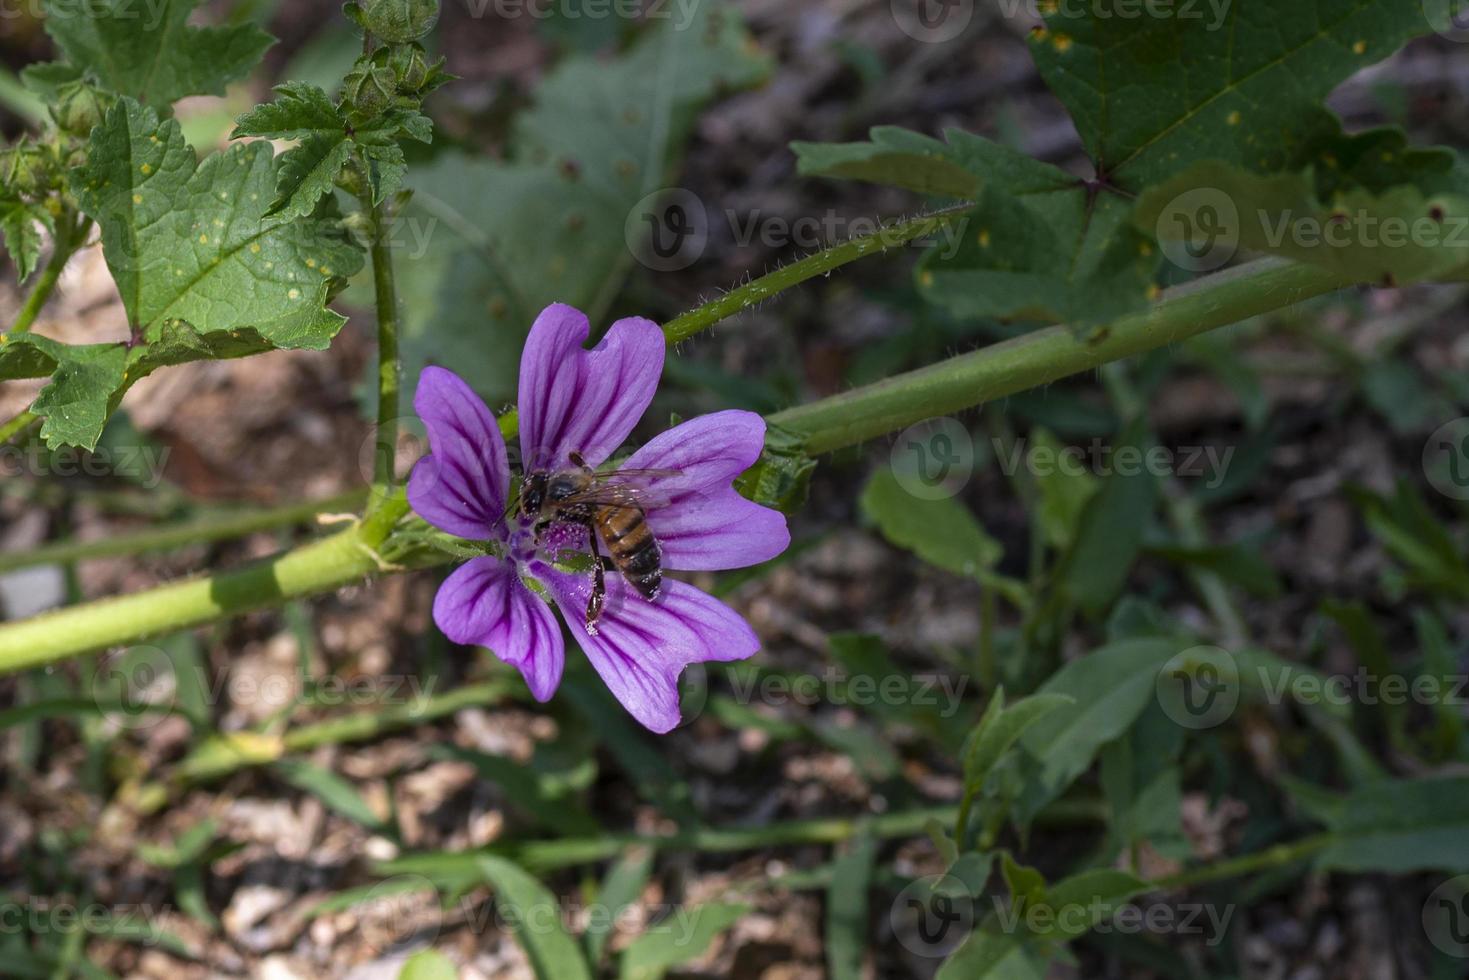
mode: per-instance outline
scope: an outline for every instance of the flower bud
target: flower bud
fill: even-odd
[[[49,187],[49,170],[45,156],[41,149],[23,140],[0,155],[0,184],[26,194],[44,193]]]
[[[389,66],[395,75],[400,93],[417,93],[428,80],[429,70],[423,47],[415,43],[394,46],[389,52]]]
[[[73,136],[86,137],[94,127],[101,123],[110,105],[112,99],[92,86],[84,83],[73,83],[62,88],[59,92],[59,98],[55,113],[57,124],[63,132]]]
[[[359,60],[357,66],[344,79],[345,94],[353,109],[365,116],[375,116],[389,107],[396,95],[396,81],[392,70],[374,61]]]
[[[374,35],[391,44],[399,44],[415,41],[429,33],[437,23],[439,16],[439,0],[365,0],[361,7],[363,25]]]

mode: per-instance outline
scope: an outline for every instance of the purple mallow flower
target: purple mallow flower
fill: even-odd
[[[492,413],[461,378],[443,368],[427,368],[421,376],[414,404],[427,429],[432,453],[419,461],[408,482],[408,500],[425,520],[452,535],[488,543],[500,554],[473,558],[450,575],[436,596],[433,613],[439,628],[454,642],[484,646],[520,670],[537,700],[547,701],[557,688],[564,668],[564,636],[545,596],[559,606],[591,663],[620,702],[647,728],[666,733],[680,722],[677,683],[683,668],[696,662],[741,660],[755,653],[760,643],[749,625],[729,607],[684,582],[665,578],[651,601],[614,569],[605,572],[605,602],[593,625],[587,623],[594,571],[567,571],[566,552],[608,555],[607,543],[575,521],[557,521],[536,531],[537,520],[508,499],[511,479],[506,447]],[[602,465],[627,438],[650,404],[664,365],[665,339],[657,325],[641,317],[617,321],[596,348],[584,349],[590,326],[584,313],[558,303],[544,310],[533,325],[522,356],[519,383],[520,443],[525,475],[581,474]],[[659,435],[617,468],[628,477],[600,477],[635,499],[657,544],[662,569],[721,570],[757,564],[783,552],[791,540],[783,515],[739,496],[731,481],[758,459],[766,432],[763,418],[747,411],[726,411],[691,419]]]

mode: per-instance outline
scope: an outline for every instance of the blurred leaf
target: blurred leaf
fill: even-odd
[[[54,221],[43,205],[24,201],[17,197],[7,197],[0,188],[0,230],[6,250],[11,256],[16,268],[18,282],[23,283],[29,278],[39,262],[43,243],[42,230],[54,231]]]
[[[870,834],[860,833],[850,841],[847,852],[833,862],[831,880],[826,899],[826,956],[829,980],[863,980],[862,964],[870,933],[868,923],[868,895],[877,843]]]
[[[298,759],[282,759],[272,765],[273,771],[292,786],[317,798],[329,809],[375,834],[391,837],[396,836],[394,828],[374,811],[351,782],[332,771]]]
[[[981,793],[990,773],[1029,728],[1056,710],[1076,703],[1073,698],[1065,694],[1036,694],[1006,706],[1003,688],[997,688],[980,722],[969,738],[963,754],[965,797]]]
[[[1362,511],[1368,527],[1390,553],[1408,566],[1410,582],[1460,598],[1469,597],[1469,566],[1462,551],[1451,534],[1433,515],[1415,489],[1405,480],[1400,480],[1394,496],[1390,498],[1360,488],[1352,491],[1352,497]]]
[[[1047,540],[1053,547],[1065,551],[1074,542],[1088,503],[1100,489],[1098,480],[1086,467],[1058,466],[1030,467],[1041,495],[1037,516]],[[1037,428],[1030,433],[1034,449],[1052,459],[1060,459],[1064,447],[1047,429]]]
[[[1033,931],[1038,937],[1071,939],[1082,935],[1112,914],[1127,900],[1150,889],[1148,883],[1127,872],[1109,868],[1095,868],[1076,874],[1047,887],[1043,895],[1026,910],[1026,922],[1038,926]]]
[[[1311,171],[1265,175],[1213,160],[1201,162],[1159,184],[1150,187],[1139,197],[1133,223],[1141,230],[1152,230],[1180,242],[1196,242],[1223,236],[1245,248],[1321,266],[1352,280],[1400,285],[1441,276],[1469,262],[1469,198],[1457,194],[1427,193],[1410,184],[1394,186],[1380,194],[1357,188],[1336,193],[1328,202],[1318,201],[1315,176]]]
[[[1148,554],[1185,566],[1208,571],[1254,595],[1266,598],[1276,598],[1283,594],[1283,584],[1272,566],[1266,561],[1257,548],[1239,545],[1199,546],[1173,545],[1150,545],[1145,548]]]
[[[625,909],[639,899],[650,878],[653,869],[654,851],[646,847],[633,847],[624,852],[608,869],[597,895],[596,904],[602,914],[590,916],[582,936],[588,959],[594,968],[600,964],[608,941],[612,938],[614,926]]]
[[[1024,946],[1016,935],[983,931],[976,929],[939,969],[935,980],[1045,980],[1049,959]]]
[[[632,942],[622,956],[620,977],[624,980],[660,980],[669,969],[700,957],[717,936],[750,912],[750,905],[706,904],[693,909],[677,907],[670,919],[655,926]]]
[[[1027,774],[1028,788],[1018,809],[1025,820],[1054,798],[1090,765],[1100,748],[1129,729],[1154,696],[1158,670],[1179,650],[1173,641],[1146,639],[1113,644],[1066,664],[1043,684],[1037,693],[1068,696],[1077,703],[1074,709],[1049,713],[1026,730],[1020,742],[1035,761],[1035,768]]]
[[[692,21],[655,17],[633,45],[611,60],[584,54],[566,56],[535,91],[534,106],[515,120],[503,162],[447,153],[413,173],[414,198],[395,226],[395,246],[406,253],[397,266],[405,312],[403,345],[408,376],[415,377],[425,363],[452,365],[491,401],[513,396],[518,350],[536,314],[555,300],[586,310],[595,324],[603,317],[618,282],[633,265],[632,246],[641,244],[633,213],[642,199],[664,185],[689,133],[696,108],[719,93],[754,84],[769,70],[731,5],[703,2],[694,7]]]
[[[408,959],[398,974],[398,980],[458,980],[459,974],[455,964],[443,954],[431,949],[426,949],[418,952]]]
[[[975,209],[957,226],[961,235],[926,252],[917,272],[922,295],[961,316],[1038,320],[1083,326],[1103,323],[1143,306],[1159,257],[1151,245],[1127,224],[1131,203],[1114,194],[1099,192],[1058,168],[962,130],[947,129],[944,142],[896,127],[875,127],[867,143],[833,144],[793,142],[800,173],[862,180],[903,187],[920,193],[975,201]]]
[[[225,85],[250,73],[274,39],[252,24],[223,27],[192,27],[187,23],[199,0],[155,0],[145,5],[133,0],[94,0],[80,4],[63,0],[44,0],[46,30],[73,64],[87,70],[111,90],[163,110],[182,97],[192,95],[224,95]]]
[[[1081,517],[1074,547],[1066,556],[1059,571],[1061,591],[1073,602],[1091,616],[1101,616],[1122,591],[1141,547],[1147,525],[1156,507],[1158,491],[1157,480],[1145,465],[1124,469],[1120,463],[1102,479],[1100,491],[1090,498]],[[1140,441],[1141,428],[1133,426],[1119,441],[1116,453],[1136,452],[1145,456],[1150,446]]]
[[[473,766],[479,776],[499,786],[511,807],[528,813],[540,825],[551,829],[564,836],[581,836],[595,833],[598,826],[577,800],[565,798],[566,788],[535,769],[507,758],[449,745],[435,745],[428,750],[431,757],[465,762]]]
[[[875,524],[891,544],[911,551],[928,563],[951,572],[973,578],[996,563],[1002,555],[1001,546],[980,525],[968,509],[953,498],[930,500],[917,498],[904,488],[890,469],[883,468],[873,472],[862,493],[860,502],[864,515]]]
[[[1416,780],[1390,780],[1372,783],[1336,800],[1331,807],[1319,815],[1327,823],[1332,839],[1315,861],[1321,870],[1406,874],[1429,870],[1457,873],[1469,872],[1469,807],[1469,777],[1442,777]]]
[[[539,980],[591,980],[592,975],[574,939],[565,930],[560,902],[545,886],[510,861],[494,856],[481,856],[476,861],[483,878],[495,889],[497,906],[510,932],[526,953]]]

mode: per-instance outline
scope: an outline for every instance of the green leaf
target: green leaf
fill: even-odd
[[[271,766],[274,771],[292,786],[317,798],[329,809],[375,834],[394,836],[392,825],[378,815],[350,781],[329,770],[298,759],[283,759]]]
[[[1002,688],[996,690],[979,724],[972,734],[963,754],[963,765],[966,795],[976,794],[982,791],[990,773],[1027,730],[1052,712],[1075,703],[1075,699],[1066,694],[1054,693],[1033,695],[1007,706]]]
[[[449,745],[441,745],[430,748],[431,757],[468,763],[473,766],[480,777],[499,785],[512,806],[529,814],[539,823],[554,830],[561,836],[576,836],[594,833],[597,825],[577,801],[565,798],[565,786],[555,786],[555,781],[539,773],[533,768],[502,757]]]
[[[660,980],[669,969],[697,958],[702,955],[717,936],[752,911],[749,905],[711,903],[692,909],[679,907],[669,919],[636,939],[623,954],[620,975],[623,980]]]
[[[1411,583],[1461,598],[1469,596],[1469,565],[1453,536],[1431,512],[1419,494],[1405,479],[1398,483],[1394,497],[1388,497],[1363,490],[1353,490],[1352,496],[1363,513],[1367,526],[1388,552],[1407,566]]]
[[[992,568],[1002,555],[1001,546],[980,525],[968,509],[953,498],[921,499],[906,491],[891,470],[884,467],[874,473],[863,490],[860,501],[864,515],[876,525],[887,540],[895,546],[909,550],[928,563],[957,574],[976,578],[982,571]]]
[[[1080,528],[1086,505],[1098,491],[1098,479],[1088,470],[1082,466],[1057,465],[1031,468],[1041,496],[1037,516],[1049,544],[1063,551],[1071,546]],[[1038,427],[1030,434],[1035,449],[1050,459],[1060,460],[1064,446],[1047,430]]]
[[[654,851],[647,847],[631,847],[607,871],[597,895],[597,906],[604,914],[590,917],[582,935],[588,959],[594,967],[600,964],[608,941],[612,938],[614,926],[623,911],[640,897],[650,877],[653,867]]]
[[[1440,277],[1469,263],[1469,197],[1452,193],[1426,193],[1410,183],[1393,186],[1380,194],[1358,187],[1340,191],[1324,201],[1318,194],[1316,176],[1311,170],[1263,175],[1220,161],[1202,161],[1141,194],[1134,217],[1136,227],[1180,241],[1189,241],[1206,227],[1200,208],[1211,207],[1221,225],[1208,233],[1226,244],[1322,266],[1353,280],[1401,285]]]
[[[1150,554],[1186,566],[1206,570],[1255,595],[1270,598],[1278,597],[1283,594],[1283,586],[1275,570],[1257,549],[1244,545],[1192,546],[1171,544],[1167,545],[1150,545],[1145,550]]]
[[[975,930],[942,966],[936,975],[936,980],[1044,980],[1047,974],[1048,959],[1026,947],[1016,935]]]
[[[188,95],[224,95],[225,84],[245,76],[255,65],[274,39],[252,24],[201,28],[187,25],[198,0],[153,0],[147,4],[132,0],[94,0],[80,4],[63,0],[44,0],[45,28],[72,63],[97,77],[107,88],[161,110]]]
[[[1073,549],[1066,556],[1060,571],[1060,588],[1069,599],[1090,615],[1098,616],[1105,612],[1122,590],[1142,545],[1144,532],[1156,506],[1158,491],[1157,480],[1146,465],[1124,466],[1120,456],[1122,452],[1139,453],[1139,460],[1145,457],[1150,444],[1139,440],[1140,430],[1134,429],[1119,439],[1117,467],[1103,478],[1100,491],[1087,502]]]
[[[1031,815],[1061,792],[1089,766],[1102,746],[1127,731],[1154,697],[1158,670],[1178,651],[1178,644],[1170,640],[1139,639],[1106,646],[1066,664],[1043,684],[1036,694],[1068,696],[1077,702],[1075,709],[1048,713],[1021,736],[1021,743],[1036,763],[1027,775],[1029,783],[1021,809],[1022,815]]]
[[[408,375],[414,377],[425,363],[452,364],[490,399],[509,399],[514,393],[515,359],[504,354],[519,349],[536,314],[556,300],[584,309],[598,326],[619,282],[632,267],[627,226],[640,200],[668,183],[698,107],[720,93],[751,85],[767,73],[768,61],[756,51],[732,4],[699,3],[690,22],[657,17],[627,50],[613,59],[576,54],[560,61],[536,92],[534,107],[515,119],[503,162],[448,152],[413,173],[414,198],[394,227],[394,243],[410,260],[398,265],[405,312],[403,344]]]
[[[431,949],[425,949],[415,954],[406,961],[398,974],[398,980],[458,980],[459,972],[453,961],[443,954]]]
[[[1307,148],[1339,135],[1340,123],[1322,107],[1322,100],[1345,78],[1395,52],[1405,41],[1432,29],[1419,4],[1392,0],[1302,0],[1284,5],[1268,0],[1238,0],[1218,8],[1200,8],[1201,17],[1118,17],[1099,6],[1058,4],[1046,18],[1048,30],[1031,35],[1031,50],[1046,82],[1066,106],[1099,175],[1111,185],[1133,193],[1176,174],[1200,159],[1215,159],[1265,173],[1292,168]]]
[[[354,146],[335,105],[323,89],[303,82],[288,82],[275,88],[276,100],[257,107],[239,118],[232,139],[247,136],[300,141],[281,156],[279,179],[270,213],[310,215],[321,198],[333,190],[337,177],[351,156]]]
[[[31,408],[47,419],[41,434],[49,445],[73,444],[93,449],[112,409],[130,385],[158,368],[195,360],[243,356],[271,349],[324,349],[346,320],[324,306],[335,281],[360,269],[362,253],[343,236],[337,222],[326,216],[292,220],[265,214],[276,183],[276,162],[267,143],[236,146],[197,165],[176,121],[161,121],[153,110],[122,98],[92,135],[88,162],[70,175],[80,205],[101,227],[105,257],[117,283],[132,330],[134,342],[70,347],[32,335],[15,336],[0,352],[0,380],[51,375],[52,381]]]
[[[525,951],[537,976],[543,980],[591,980],[591,973],[575,941],[565,930],[559,901],[546,887],[512,862],[496,856],[481,856],[477,862],[481,875],[495,889],[497,905],[511,932]]]
[[[826,955],[830,980],[861,980],[863,960],[869,934],[868,921],[868,894],[877,844],[870,834],[862,833],[853,839],[846,853],[833,862],[831,881],[827,891],[826,908]]]
[[[1317,858],[1317,866],[1324,870],[1405,874],[1428,870],[1458,873],[1469,872],[1469,808],[1464,807],[1469,795],[1469,777],[1448,777],[1416,780],[1388,780],[1371,783],[1336,801],[1324,815],[1333,839]]]
[[[894,127],[877,127],[870,134],[870,142],[859,144],[793,143],[801,174],[847,177],[900,186],[919,192],[973,200],[976,206],[960,227],[962,237],[931,249],[919,265],[918,284],[924,296],[960,315],[1059,321],[1078,326],[1101,324],[1144,305],[1160,258],[1147,239],[1128,224],[1132,203],[1121,196],[1100,192],[1067,172],[961,130],[947,130],[943,142]]]
[[[1127,872],[1108,868],[1097,868],[1081,872],[1047,887],[1042,898],[1027,910],[1027,922],[1034,925],[1033,933],[1044,938],[1076,938],[1113,914],[1123,902],[1150,889],[1148,883]]]
[[[24,283],[30,276],[38,263],[43,245],[42,228],[54,230],[54,221],[44,207],[12,198],[0,198],[0,231],[3,235],[4,245],[16,266],[18,282]]]
[[[778,426],[770,425],[767,430],[764,448],[757,462],[738,477],[734,485],[739,492],[750,500],[788,514],[794,514],[804,506],[808,495],[810,480],[817,466],[816,461],[805,453],[799,437]]]

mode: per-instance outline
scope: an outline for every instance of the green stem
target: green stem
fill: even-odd
[[[963,218],[972,211],[972,205],[965,205],[939,211],[885,227],[872,234],[855,238],[756,279],[668,322],[663,329],[671,345],[687,339],[714,324],[760,303],[787,289],[864,257],[883,253],[929,235]]]
[[[0,672],[18,671],[63,660],[89,651],[125,644],[334,589],[379,572],[377,560],[355,527],[244,569],[191,579],[123,597],[100,600],[0,626]]]
[[[266,530],[292,526],[310,521],[320,514],[355,511],[366,498],[365,490],[356,490],[327,499],[232,514],[146,530],[99,540],[58,542],[28,552],[0,555],[0,574],[39,565],[68,564],[83,560],[125,556],[239,537]]]
[[[1160,890],[1175,890],[1277,868],[1302,861],[1328,846],[1338,838],[1328,833],[1306,837],[1291,843],[1278,845],[1259,852],[1192,869],[1157,880],[1152,883]]]
[[[371,260],[375,289],[378,331],[378,402],[374,476],[374,488],[384,496],[375,499],[373,510],[390,493],[396,478],[395,469],[402,370],[398,343],[399,303],[387,233],[385,209],[379,205],[371,208],[373,233]]]
[[[56,236],[51,256],[21,310],[9,333],[15,334],[27,332],[33,325],[42,309],[54,293],[65,267],[75,250],[74,243],[84,240],[90,221],[84,221],[79,225],[72,225],[73,219],[70,214],[64,214],[58,222]]]
[[[1347,284],[1340,276],[1315,267],[1264,260],[1171,292],[1146,313],[1124,318],[1084,340],[1063,327],[1049,328],[773,416],[770,421],[803,435],[810,452],[820,453],[854,445],[936,415],[958,411],[1164,345],[1176,343],[1198,333],[1323,294]],[[372,516],[361,527],[286,554],[255,568],[163,587],[124,598],[99,601],[0,627],[0,674],[49,663],[94,650],[276,604],[288,599],[325,591],[384,570],[375,552],[406,505],[397,493],[382,505],[391,522]],[[452,559],[442,554],[425,562],[446,563]]]
[[[0,426],[0,446],[7,444],[10,440],[22,434],[34,424],[39,421],[39,416],[29,411],[23,411]]]
[[[867,386],[774,414],[769,421],[804,436],[808,453],[819,454],[859,444],[932,417],[960,411],[1098,367],[1105,363],[1176,343],[1209,330],[1281,308],[1350,285],[1352,280],[1324,268],[1272,259],[1265,259],[1171,290],[1147,311],[1125,317],[1085,338],[1063,325],[1045,328]]]

